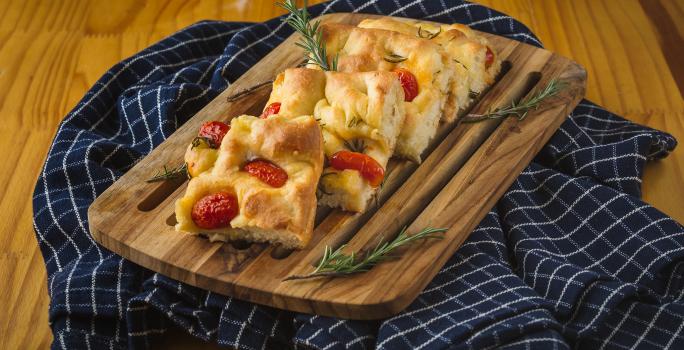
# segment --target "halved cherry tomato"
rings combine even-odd
[[[278,114],[281,106],[281,102],[274,102],[265,108],[260,118],[265,119],[272,115]]]
[[[280,167],[268,161],[260,159],[256,159],[248,163],[243,167],[244,171],[257,178],[263,182],[273,187],[278,188],[283,186],[288,179],[287,173]]]
[[[396,68],[392,71],[398,75],[404,91],[405,97],[404,101],[411,102],[418,94],[418,85],[416,77],[409,71],[405,69],[400,68]]]
[[[198,136],[206,138],[210,141],[210,146],[213,148],[219,148],[221,144],[222,140],[226,134],[230,130],[230,126],[222,122],[218,121],[210,121],[204,123],[201,127],[199,131]]]
[[[199,227],[203,229],[215,229],[230,226],[230,221],[238,215],[239,209],[236,196],[227,192],[218,192],[203,197],[194,204],[192,209],[191,216],[194,223]]]
[[[492,50],[488,47],[487,47],[485,59],[485,68],[488,69],[492,64],[494,60],[494,54]]]
[[[359,171],[362,177],[368,181],[372,187],[377,187],[382,183],[384,176],[384,170],[378,162],[368,155],[361,153],[344,150],[343,151],[339,151],[332,155],[330,159],[330,165],[337,170],[341,170],[350,169]]]

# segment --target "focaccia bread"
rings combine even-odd
[[[205,171],[190,181],[185,195],[176,202],[176,230],[192,233],[204,233],[214,240],[231,240],[242,239],[250,241],[278,243],[287,248],[302,248],[308,243],[312,234],[317,203],[316,189],[323,167],[323,141],[319,125],[311,115],[289,118],[275,115],[265,119],[243,115],[232,120],[230,129],[223,139],[217,160],[211,171]],[[197,207],[207,198],[214,198],[216,207]],[[216,218],[228,206],[233,215]],[[233,201],[220,201],[228,197]]]
[[[225,135],[229,131],[230,126],[220,121],[209,121],[202,124],[197,135],[188,146],[184,155],[184,159],[187,171],[190,177],[198,177],[202,172],[210,171],[218,157],[218,150]]]
[[[377,71],[354,73],[328,72],[303,68],[286,69],[274,81],[272,93],[267,105],[280,104],[279,116],[291,117],[295,113],[312,113],[320,124],[323,133],[325,154],[328,158],[329,166],[324,170],[319,187],[319,202],[324,205],[341,208],[345,210],[360,212],[364,211],[378,186],[377,180],[378,174],[374,177],[366,171],[351,168],[347,165],[341,165],[338,158],[344,155],[365,159],[369,167],[380,167],[383,174],[388,162],[394,151],[401,128],[404,124],[404,96],[402,87],[394,73]],[[350,151],[361,155],[356,155],[345,153]]]
[[[491,46],[486,38],[478,34],[469,27],[462,24],[445,24],[439,25],[432,23],[409,19],[391,18],[384,17],[376,19],[367,19],[359,23],[359,27],[366,28],[384,29],[418,37],[427,38],[443,47],[450,56],[458,64],[456,69],[461,72],[458,76],[466,76],[466,79],[455,79],[450,89],[457,97],[460,107],[466,107],[469,101],[469,90],[477,94],[481,92],[493,83],[501,68],[501,60]]]
[[[409,97],[407,93],[405,102],[406,116],[405,123],[399,136],[396,154],[417,162],[421,162],[421,155],[436,132],[437,127],[442,114],[455,114],[457,102],[454,100],[448,103],[449,87],[455,65],[440,46],[430,41],[391,31],[379,29],[365,29],[343,24],[322,24],[321,28],[329,60],[338,58],[337,68],[340,72],[395,71],[400,70],[410,73],[417,83],[417,95]],[[444,110],[445,104],[451,110]]]

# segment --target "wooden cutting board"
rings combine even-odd
[[[319,207],[313,239],[305,250],[291,251],[265,244],[231,243],[212,243],[201,237],[175,232],[174,201],[184,193],[187,183],[185,179],[156,183],[144,182],[164,166],[176,166],[182,163],[185,150],[203,122],[211,120],[227,121],[242,114],[260,115],[270,92],[270,84],[231,103],[228,98],[245,89],[273,79],[280,72],[301,62],[304,53],[295,44],[298,36],[288,38],[98,197],[88,210],[91,234],[103,246],[140,265],[186,283],[222,294],[257,303],[294,311],[351,319],[380,319],[396,314],[410,304],[432,279],[556,130],[585,94],[586,71],[573,61],[547,51],[501,37],[483,33],[504,62],[504,68],[496,83],[474,103],[470,112],[482,113],[518,100],[532,91],[543,87],[554,78],[566,83],[567,87],[521,121],[512,118],[469,124],[442,125],[420,165],[401,160],[391,160],[387,170],[387,179],[375,205],[365,214],[356,214]],[[321,278],[308,280],[282,281],[289,275],[310,273],[328,245],[334,248],[346,243],[347,252],[372,250],[380,241],[393,238],[405,225],[411,234],[428,226],[449,228],[443,240],[420,241],[397,251],[401,258],[383,263],[364,273],[342,278]],[[337,13],[319,17],[320,21],[354,24],[375,15]]]

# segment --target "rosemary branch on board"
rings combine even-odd
[[[463,119],[463,123],[473,123],[491,119],[502,119],[510,116],[514,116],[520,121],[524,120],[528,113],[532,110],[538,109],[542,101],[550,97],[557,95],[561,90],[565,88],[565,84],[553,79],[545,87],[534,94],[523,99],[519,103],[513,102],[508,106],[490,111],[483,114],[468,114]]]
[[[227,97],[227,101],[229,102],[233,102],[249,94],[262,87],[269,85],[273,83],[273,79],[268,81],[262,82],[248,88],[246,88],[232,95]]]
[[[307,10],[307,0],[304,1],[303,8],[298,9],[294,0],[286,0],[276,4],[291,13],[285,20],[290,26],[302,36],[301,40],[295,44],[304,49],[308,56],[308,60],[314,64],[318,65],[322,70],[329,71],[337,71],[337,65],[338,57],[335,57],[330,64],[328,62],[326,49],[323,42],[322,33],[319,27],[320,23],[319,21],[312,24],[310,15]]]
[[[325,247],[324,254],[316,268],[313,272],[305,275],[292,275],[285,278],[284,281],[306,279],[320,277],[334,277],[345,276],[370,270],[374,266],[393,257],[390,253],[400,247],[422,239],[442,239],[444,236],[436,234],[446,232],[447,228],[432,228],[428,227],[413,235],[409,235],[405,226],[394,240],[388,242],[380,243],[371,251],[366,254],[361,260],[357,259],[357,253],[353,252],[348,255],[343,252],[346,245],[341,246],[335,250],[328,246]]]
[[[182,163],[184,164],[170,169],[164,164],[163,170],[159,171],[152,177],[145,181],[149,183],[153,182],[164,181],[177,178],[182,176],[189,177],[187,170],[187,163]]]

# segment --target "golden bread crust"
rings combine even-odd
[[[292,68],[279,73],[274,81],[272,91],[266,106],[276,102],[280,102],[281,106],[279,114],[289,118],[305,115],[312,115],[313,110],[317,102],[324,97],[324,90],[326,79],[323,71],[303,68]]]
[[[282,103],[280,115],[287,115],[291,113],[283,107],[288,100],[302,101],[312,96],[316,99],[322,95],[312,110],[299,109],[301,113],[313,114],[320,124],[323,132],[325,155],[330,156],[341,150],[350,149],[350,144],[364,143],[363,150],[357,150],[375,159],[384,169],[393,152],[405,117],[403,89],[395,73],[379,71],[347,73],[339,72],[326,72],[310,69],[289,69],[280,74],[282,81],[300,82],[296,85],[283,83],[275,84],[270,101]],[[375,191],[357,171],[345,171],[344,175],[330,167],[325,169],[325,181],[321,180],[321,203],[351,211],[364,211],[368,200]],[[323,76],[324,82],[322,90],[319,81],[297,77],[313,75],[312,71]],[[302,104],[310,106],[312,101],[307,101]]]
[[[441,25],[409,19],[391,18],[366,19],[360,23],[358,27],[390,30],[409,35],[418,36],[439,33],[429,41],[442,46],[455,63],[455,73],[450,85],[450,97],[445,108],[444,119],[449,122],[456,118],[458,108],[464,108],[470,103],[469,92],[479,93],[493,83],[501,68],[501,61],[496,52],[492,49],[494,56],[494,61],[489,68],[485,68],[485,60],[487,49],[491,47],[487,39],[476,32],[466,25],[460,24]]]
[[[244,238],[251,240],[276,242],[288,247],[302,248],[310,241],[313,229],[316,206],[316,187],[323,168],[323,149],[321,132],[316,121],[310,115],[289,119],[276,115],[265,119],[248,116],[240,116],[232,120],[231,129],[223,140],[218,158],[211,172],[206,172],[190,181],[185,196],[176,202],[177,230],[196,233],[203,232],[222,234],[229,239]],[[231,228],[212,230],[202,230],[195,225],[191,218],[192,205],[203,196],[220,191],[228,191],[236,194],[240,212],[231,222]],[[241,170],[245,163],[255,159],[265,159],[277,165],[287,172],[288,179],[284,186],[277,189]]]
[[[435,134],[437,125],[445,105],[454,105],[458,103],[454,100],[447,103],[450,79],[454,65],[441,47],[433,42],[389,30],[360,28],[342,24],[322,24],[321,28],[329,58],[338,57],[338,69],[343,72],[366,71],[391,71],[398,68],[409,70],[416,78],[418,85],[418,94],[412,102],[406,102],[406,124],[421,126],[417,128],[403,127],[399,139],[396,153],[420,163],[421,154]],[[386,58],[391,55],[397,55],[406,59],[399,62]]]

